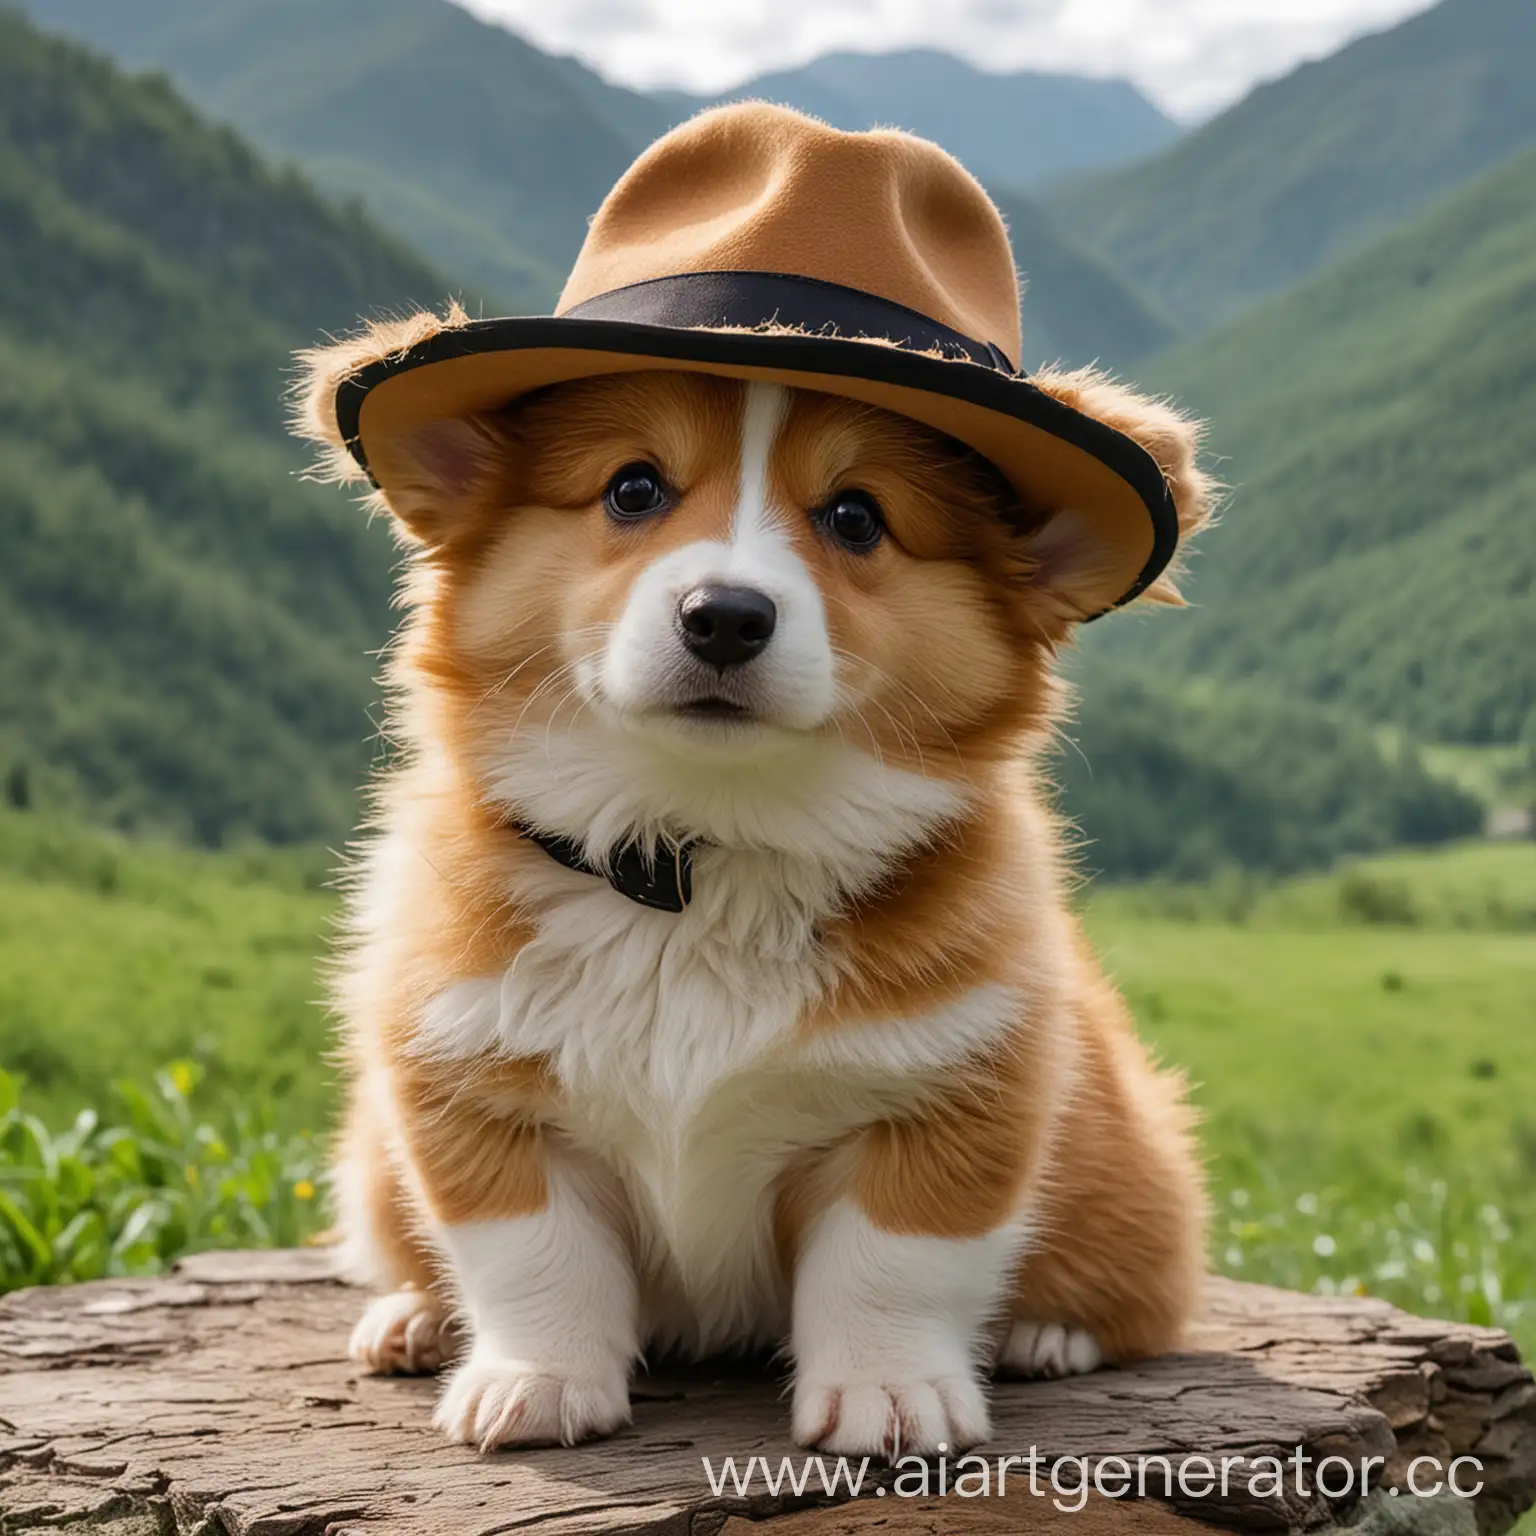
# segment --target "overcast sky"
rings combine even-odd
[[[990,69],[1031,68],[1131,77],[1170,114],[1188,119],[1202,117],[1235,99],[1256,81],[1282,73],[1301,59],[1321,56],[1361,32],[1379,29],[1428,6],[1429,0],[458,0],[480,16],[504,21],[545,49],[574,54],[616,81],[643,88],[670,84],[701,91],[723,91],[766,69],[798,64],[832,48],[882,52],[915,45],[939,45]]]

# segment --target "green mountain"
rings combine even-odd
[[[352,816],[352,789],[366,768],[371,665],[364,653],[385,630],[391,549],[387,537],[336,498],[295,479],[302,460],[283,439],[281,399],[290,349],[375,307],[440,297],[444,281],[354,213],[330,208],[293,174],[271,172],[227,131],[206,126],[160,81],[126,79],[105,63],[0,11],[0,548],[0,756],[14,797],[74,803],[121,824],[151,824],[202,839],[334,835]]]
[[[1207,416],[1233,499],[1222,524],[1205,537],[1189,588],[1197,609],[1164,623],[1125,626],[1102,643],[1130,646],[1177,677],[1195,672],[1234,682],[1263,681],[1429,737],[1462,742],[1536,742],[1536,465],[1531,452],[1536,414],[1536,152],[1532,150],[1325,275],[1151,365],[1152,380]]]
[[[1094,649],[1070,667],[1080,697],[1053,766],[1064,804],[1083,832],[1082,868],[1116,881],[1147,879],[1204,880],[1234,868],[1286,874],[1397,846],[1434,843],[1477,833],[1483,820],[1480,806],[1455,786],[1429,775],[1412,751],[1390,752],[1349,712],[1286,698],[1276,686],[1180,686],[1143,665],[1109,660]],[[1186,615],[1165,615],[1163,622],[1176,630]]]
[[[424,252],[492,311],[540,311],[552,307],[594,209],[635,154],[686,112],[679,104],[614,87],[573,60],[549,57],[503,28],[482,24],[448,0],[135,0],[29,0],[38,21],[84,38],[129,66],[162,68],[210,115],[232,123],[270,154],[293,159],[328,191],[362,201],[384,224]],[[944,55],[903,54],[881,59],[841,54],[795,73],[806,81],[844,81],[844,109],[823,114],[858,128],[893,116],[939,138],[1001,187],[1038,176],[1045,165],[1119,158],[1164,140],[1174,129],[1128,86],[1052,76],[989,76]],[[1106,264],[1063,236],[1023,196],[1000,194],[1015,231],[1019,261],[1030,291],[1026,358],[1127,367],[1174,335],[1167,318]],[[756,83],[768,94],[797,98],[774,77]],[[998,143],[1020,146],[1017,159],[998,155]],[[813,110],[828,105],[813,95],[798,99]],[[910,103],[910,119],[891,104]]]
[[[1021,194],[993,189],[993,196],[1007,222],[1023,287],[1023,367],[1030,372],[1042,364],[1060,361],[1073,366],[1097,361],[1113,370],[1123,370],[1173,343],[1178,333],[1166,315],[1111,267],[1062,234],[1038,204]]]
[[[1267,85],[1146,163],[1060,185],[1049,193],[1045,204],[1064,229],[1130,277],[1191,331],[1206,328],[1366,244],[1536,139],[1536,7],[1527,0],[1444,0],[1432,9]]]
[[[134,0],[30,0],[29,10],[39,23],[83,38],[132,68],[162,68],[207,114],[233,124],[270,155],[293,159],[328,192],[364,201],[375,216],[496,307],[537,311],[551,306],[591,213],[636,152],[670,124],[666,109],[649,97],[614,87],[572,60],[549,57],[506,29],[485,25],[446,0]]]
[[[353,212],[332,210],[292,173],[273,174],[228,131],[208,127],[159,80],[127,79],[103,62],[0,11],[0,546],[0,781],[11,804],[60,808],[206,843],[343,837],[369,753],[373,653],[387,634],[391,543],[343,497],[303,484],[280,427],[279,397],[288,350],[376,305],[432,300],[442,281]],[[1124,875],[1157,868],[1192,874],[1246,859],[1285,869],[1340,853],[1464,829],[1477,811],[1464,797],[1427,798],[1414,763],[1389,764],[1364,732],[1317,724],[1309,775],[1208,753],[1221,740],[1254,737],[1253,716],[1207,704],[1182,740],[1190,706],[1165,682],[1128,696],[1113,667],[1087,694],[1077,730],[1096,766],[1089,783],[1068,764],[1068,807],[1083,814],[1098,867]],[[1381,783],[1390,782],[1407,812],[1381,812]]]
[[[1023,188],[1070,172],[1117,165],[1150,155],[1173,141],[1182,131],[1129,82],[1029,71],[998,73],[976,68],[953,55],[929,48],[885,53],[832,52],[798,68],[762,74],[723,96],[709,99],[669,93],[678,117],[717,101],[759,98],[788,104],[846,130],[895,125],[941,143],[989,185]]]

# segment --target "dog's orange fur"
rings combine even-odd
[[[1028,1201],[1045,1227],[1016,1278],[1015,1314],[1089,1328],[1113,1361],[1166,1350],[1194,1308],[1202,1269],[1204,1198],[1179,1080],[1152,1065],[1068,910],[1061,832],[1045,805],[1034,760],[1062,703],[1051,665],[1071,630],[1071,550],[1038,560],[1031,539],[1058,509],[1023,506],[995,472],[957,444],[892,415],[822,395],[796,394],[773,454],[773,488],[783,506],[813,508],[846,482],[869,490],[885,508],[892,537],[874,556],[852,561],[805,525],[793,531],[795,548],[821,590],[846,689],[862,701],[834,727],[887,762],[968,787],[968,811],[934,843],[892,864],[876,889],[849,897],[820,933],[831,979],[797,1025],[807,1039],[867,1018],[917,1016],[985,981],[1015,986],[1029,1003],[1011,1034],[900,1110],[787,1165],[777,1187],[777,1239],[787,1279],[809,1221],[845,1193],[882,1229],[947,1238],[983,1233]],[[393,729],[406,755],[378,793],[378,818],[412,859],[408,903],[360,923],[338,985],[353,1084],[345,1161],[369,1171],[344,1219],[367,1231],[387,1285],[441,1286],[429,1226],[520,1215],[543,1206],[550,1126],[558,1124],[562,1086],[544,1059],[439,1060],[419,1045],[421,1011],[455,982],[502,972],[537,928],[540,913],[508,901],[519,869],[546,857],[505,825],[484,791],[485,740],[518,727],[562,731],[574,710],[567,669],[600,642],[640,570],[669,548],[721,534],[735,494],[742,385],[699,375],[650,373],[562,385],[477,423],[442,455],[424,447],[420,483],[397,492],[392,508],[411,556],[403,590],[409,616],[390,663]],[[1187,534],[1207,515],[1190,424],[1089,371],[1038,378],[1046,391],[1139,439],[1165,469]],[[329,403],[337,378],[429,329],[422,318],[312,357],[302,427],[344,467]],[[676,512],[651,526],[615,529],[599,509],[604,484],[621,463],[654,459],[685,494]],[[1177,601],[1169,577],[1148,596]]]

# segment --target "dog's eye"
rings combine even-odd
[[[636,521],[660,510],[666,505],[667,497],[660,472],[652,465],[642,462],[627,464],[617,472],[609,483],[604,498],[605,507],[610,517],[622,522]]]
[[[868,552],[878,544],[884,532],[884,523],[879,506],[871,496],[862,491],[850,490],[837,493],[821,511],[818,519],[828,533],[848,550],[858,553]]]

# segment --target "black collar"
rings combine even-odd
[[[613,888],[639,906],[680,914],[692,899],[692,856],[690,843],[676,844],[659,840],[648,848],[634,840],[615,849],[605,870],[587,859],[579,842],[567,837],[545,833],[531,826],[514,822],[512,827],[521,836],[539,845],[547,855],[565,867],[607,880]]]

